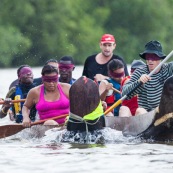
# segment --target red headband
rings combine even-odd
[[[42,76],[42,81],[45,82],[58,82],[58,75],[53,75],[55,76]]]
[[[62,64],[60,63],[58,67],[59,67],[60,70],[73,70],[74,67],[76,67],[72,64]]]
[[[125,76],[124,70],[122,73],[116,73],[112,71],[109,71],[110,75],[115,78],[120,78]]]
[[[32,69],[29,67],[23,67],[20,71],[18,75],[19,79],[20,78],[26,75],[27,74],[32,73]]]

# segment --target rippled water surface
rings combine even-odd
[[[97,173],[125,173],[129,172],[136,173],[151,173],[155,172],[160,173],[167,172],[172,172],[173,168],[173,145],[168,143],[164,144],[140,141],[139,139],[129,138],[123,137],[120,132],[108,128],[103,130],[106,141],[104,144],[77,144],[61,143],[60,141],[65,130],[52,129],[45,132],[45,136],[41,138],[33,138],[30,134],[30,130],[26,129],[16,135],[6,138],[0,139],[0,173],[7,173],[11,172],[24,173],[54,173],[58,172],[63,173],[86,173],[90,172]],[[16,77],[16,69],[4,69],[0,71],[1,82],[0,85],[0,97],[5,97],[9,85]],[[77,67],[74,72],[74,77],[78,77],[82,70],[82,67]],[[0,120],[0,125],[8,124],[11,123],[7,117]],[[35,77],[39,77],[41,68],[34,68]]]

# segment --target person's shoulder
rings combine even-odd
[[[143,68],[136,68],[132,75],[141,74],[149,74],[148,66],[146,65],[144,65]]]
[[[114,54],[113,53],[112,59],[116,59],[123,60],[124,58],[118,55]]]
[[[59,85],[63,88],[70,88],[72,86],[70,84],[66,83],[59,82]]]
[[[7,94],[6,97],[7,98],[11,98],[13,94],[14,95],[16,91],[16,86],[14,86],[11,88],[10,89]]]
[[[162,65],[167,66],[173,66],[173,61],[170,62],[165,64]]]
[[[13,87],[18,84],[19,80],[17,79],[15,80],[10,84],[9,89],[9,90]]]
[[[34,94],[40,92],[40,90],[42,86],[43,85],[39,85],[35,87],[30,89],[29,92],[29,93],[33,93]]]
[[[88,60],[95,58],[97,54],[95,54],[88,56],[87,59]]]
[[[34,78],[34,79],[33,83],[37,86],[42,84],[42,78],[40,77],[38,78]]]

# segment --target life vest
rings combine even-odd
[[[31,88],[35,87],[35,85],[34,84],[30,85],[27,89],[24,85],[19,85],[21,84],[17,85],[16,84],[15,95],[14,100],[25,99],[28,93]],[[13,114],[14,112],[14,117],[17,123],[21,123],[23,121],[22,110],[22,109],[24,102],[17,102],[19,103],[14,103],[14,106],[12,108]],[[32,109],[31,107],[29,118],[32,120],[30,121],[35,121],[36,111],[35,106]],[[22,89],[23,87],[24,89],[24,90]]]
[[[121,98],[121,94],[117,93],[114,93],[113,90],[109,90],[108,94],[107,95],[105,100],[107,104],[107,109],[111,106],[117,101]],[[106,79],[106,81],[113,84],[113,87],[117,89],[118,90],[120,90],[120,84],[114,80],[112,79]],[[114,116],[118,116],[119,114],[119,110],[121,105],[118,106],[113,110],[112,111],[114,115]]]
[[[128,81],[130,78],[130,76],[127,76],[124,78],[123,79],[121,82],[121,86],[123,86],[127,79]]]
[[[19,103],[14,103],[14,109],[15,119],[17,123],[21,123],[23,120],[22,112],[22,108],[24,103],[22,102],[17,102]],[[16,86],[15,95],[15,96],[14,100],[18,100],[23,99],[23,95],[22,91],[19,86]]]

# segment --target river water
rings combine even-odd
[[[0,173],[7,173],[11,172],[24,173],[73,173],[124,173],[152,173],[154,172],[161,173],[165,172],[170,173],[173,168],[173,148],[172,144],[166,143],[163,144],[159,143],[145,142],[138,139],[123,137],[121,132],[107,128],[103,131],[108,141],[104,144],[77,144],[61,143],[60,138],[64,131],[59,131],[56,129],[48,130],[43,138],[34,138],[26,135],[25,130],[13,136],[1,139],[0,140]],[[8,90],[9,85],[16,77],[16,69],[0,69],[0,76],[1,80],[0,85],[0,97],[4,98]],[[82,66],[77,66],[73,76],[76,78],[80,76],[82,72]],[[6,118],[0,120],[0,125],[8,124],[12,123],[7,116]],[[35,77],[39,77],[41,69],[40,67],[33,69]]]

